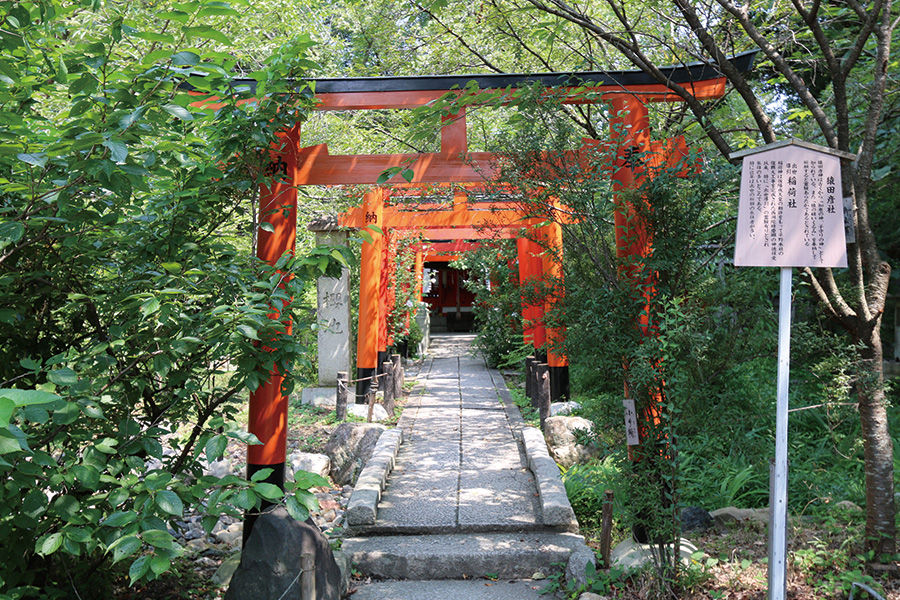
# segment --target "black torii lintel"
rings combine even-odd
[[[317,94],[363,92],[436,91],[462,89],[474,81],[480,89],[518,88],[538,83],[548,87],[563,86],[569,87],[592,86],[619,86],[624,87],[662,84],[651,75],[640,70],[613,70],[523,74],[493,74],[398,76],[344,78],[318,78],[309,80]],[[712,62],[697,62],[684,65],[663,67],[659,69],[669,83],[684,84],[718,78],[724,76]],[[735,55],[729,59],[740,72],[750,72],[758,50],[753,50]],[[231,81],[234,88],[246,87],[251,93],[255,92],[257,81],[249,78],[236,78]]]

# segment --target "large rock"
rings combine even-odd
[[[292,453],[288,458],[291,466],[291,472],[301,470],[317,474],[327,478],[331,469],[331,460],[329,456],[322,454],[299,452]]]
[[[681,509],[681,527],[682,531],[704,530],[713,525],[713,518],[710,513],[700,507],[687,506]]]
[[[641,544],[632,539],[627,539],[615,547],[610,554],[610,564],[625,570],[640,570],[644,565],[654,562],[655,557],[659,550],[654,544]],[[679,552],[681,560],[684,564],[690,564],[691,557],[698,549],[688,540],[681,538],[679,546]],[[672,545],[668,544],[668,552],[672,551]]]
[[[335,560],[328,541],[314,525],[293,519],[284,507],[279,506],[265,513],[255,521],[252,532],[241,555],[241,562],[231,579],[231,583],[224,600],[301,600],[301,586],[300,582],[301,558],[302,554],[315,554],[316,599],[321,600],[341,600],[341,572]]]
[[[591,431],[593,424],[588,420],[581,417],[561,416],[554,416],[546,419],[543,433],[547,442],[551,455],[558,464],[567,468],[574,464],[583,462],[592,457],[596,454],[596,450],[592,447],[576,443],[576,430],[582,430]]]
[[[730,523],[749,522],[764,524],[769,522],[769,508],[753,509],[742,509],[734,507],[726,507],[724,508],[715,510],[710,513],[716,525],[723,526]]]
[[[582,407],[578,402],[570,401],[565,401],[563,402],[555,402],[550,404],[550,416],[556,416],[569,415]]]
[[[374,423],[343,423],[334,429],[323,452],[331,458],[331,478],[338,485],[352,485],[373,453],[378,439],[387,428],[383,425]]]
[[[348,406],[348,415],[351,416],[362,419],[368,419],[368,404],[352,404]],[[388,414],[385,408],[380,404],[373,404],[372,421],[375,422],[381,422],[388,419]]]

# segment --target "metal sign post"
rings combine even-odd
[[[847,267],[840,159],[853,159],[852,155],[797,140],[791,140],[733,154],[731,158],[744,158],[741,184],[734,266],[765,266],[780,267],[780,282],[775,455],[770,474],[770,520],[768,588],[768,600],[784,600],[786,596],[789,380],[792,279],[793,267]]]
[[[786,534],[787,511],[788,453],[788,407],[791,315],[792,277],[793,269],[789,267],[781,267],[780,274],[777,390],[775,459],[773,471],[770,475],[772,489],[770,511],[769,566],[768,573],[768,600],[783,600],[786,592],[787,539]]]

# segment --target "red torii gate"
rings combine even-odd
[[[436,100],[475,81],[480,89],[500,89],[534,82],[595,94],[612,103],[611,136],[618,146],[614,176],[619,190],[638,186],[643,176],[628,160],[635,152],[646,153],[662,146],[650,142],[647,102],[680,102],[682,98],[641,71],[605,71],[568,74],[399,77],[316,80],[317,110],[329,111],[414,108]],[[413,171],[413,184],[479,184],[494,176],[491,153],[468,152],[464,108],[460,112],[442,126],[440,152],[417,154],[359,155],[330,155],[326,144],[301,148],[300,123],[283,133],[283,146],[273,153],[273,166],[285,176],[260,190],[259,222],[268,224],[258,231],[257,256],[273,265],[285,252],[294,252],[298,185],[376,185],[385,170],[402,166]],[[248,477],[261,469],[273,469],[267,481],[283,486],[286,455],[287,399],[281,393],[282,375],[273,370],[268,381],[250,395],[249,430],[263,443],[248,447]],[[382,225],[388,216],[387,227],[418,226],[440,230],[440,239],[475,239],[476,226],[497,224],[498,212],[510,221],[524,216],[504,208],[499,211],[455,210],[433,212],[423,224],[422,215],[404,215],[402,210],[384,206],[385,188],[377,187],[365,195],[363,206],[345,217],[344,226]],[[357,374],[365,376],[377,369],[380,350],[378,329],[383,329],[380,305],[386,292],[379,275],[384,261],[383,235],[375,234],[372,241],[363,243],[359,341]],[[725,93],[725,79],[711,65],[700,63],[661,70],[665,78],[699,99],[719,98]],[[630,207],[621,202],[616,217],[616,237],[619,257],[646,257],[651,239]],[[562,277],[561,264],[530,239],[518,238],[520,280],[547,275]],[[550,247],[562,249],[562,231],[558,220],[549,218],[546,233]],[[544,342],[539,326],[526,330],[526,340],[540,347]],[[526,306],[522,312],[528,321],[539,322],[542,307]],[[739,69],[748,71],[753,59],[752,52],[734,58]],[[573,94],[568,103],[595,103],[598,99]],[[548,332],[551,350],[558,346],[560,332]],[[576,160],[597,143],[587,143],[572,156]],[[557,355],[557,367],[565,367],[565,357]],[[252,80],[236,81],[240,85],[254,85]]]

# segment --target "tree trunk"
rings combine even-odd
[[[893,445],[889,430],[884,386],[882,349],[880,335],[881,316],[871,326],[861,337],[860,359],[857,371],[857,390],[862,433],[864,441],[866,495],[866,548],[875,550],[875,561],[882,553],[893,554],[896,549],[896,540],[893,459]]]

